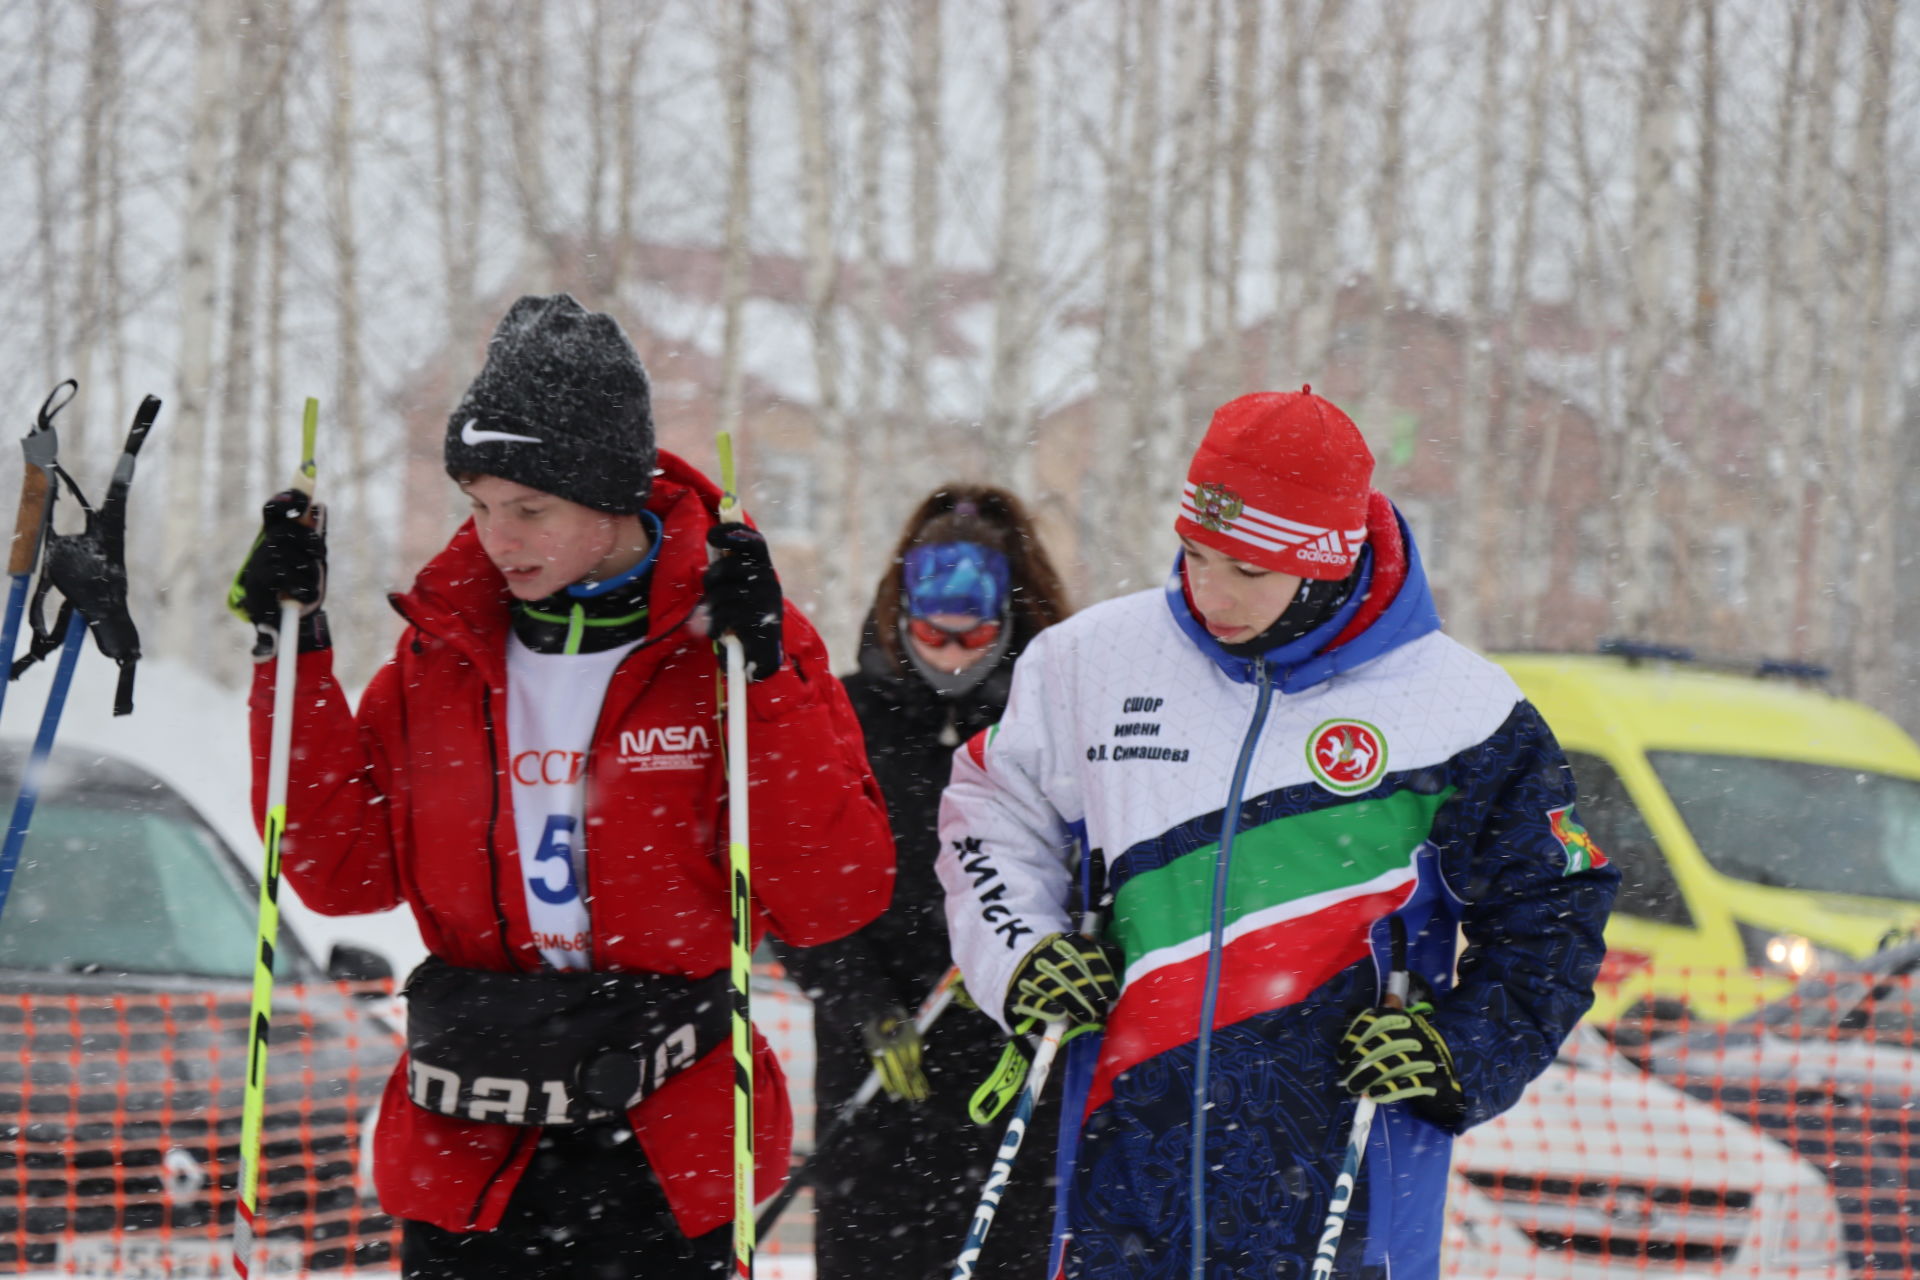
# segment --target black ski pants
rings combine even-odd
[[[967,1101],[998,1059],[1005,1037],[979,1012],[950,1010],[928,1033],[924,1062],[933,1095],[919,1107],[890,1101],[883,1093],[863,1110],[820,1161],[814,1181],[816,1274],[819,1280],[948,1280],[1005,1129],[1006,1112],[989,1127],[975,1126],[966,1115]],[[1057,1073],[1041,1097],[974,1275],[980,1280],[1044,1280],[1053,1223],[1059,1092]],[[857,1035],[816,1022],[816,1102],[821,1124],[863,1082],[871,1067]]]
[[[401,1263],[404,1280],[620,1280],[641,1276],[654,1280],[720,1280],[732,1264],[732,1229],[729,1224],[690,1240],[679,1231],[657,1179],[632,1136],[614,1142],[615,1129],[554,1129],[543,1134],[529,1169],[515,1190],[499,1227],[491,1232],[454,1233],[423,1222],[402,1220]]]

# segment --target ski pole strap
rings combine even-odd
[[[992,1123],[1018,1095],[1026,1080],[1033,1056],[1033,1050],[1026,1034],[1034,1024],[1030,1018],[1020,1026],[1014,1037],[1007,1042],[995,1066],[970,1099],[968,1113],[975,1124],[985,1126]]]
[[[113,714],[131,713],[136,665],[141,654],[139,636],[129,610],[125,550],[125,522],[128,491],[134,475],[136,457],[157,416],[162,402],[149,394],[139,406],[102,506],[96,512],[65,468],[50,458],[45,470],[71,493],[86,515],[83,531],[73,535],[46,534],[45,563],[31,606],[32,639],[27,653],[12,665],[10,675],[13,679],[57,648],[76,611],[85,618],[101,653],[118,664],[120,671]],[[49,588],[58,588],[63,599],[56,626],[49,628],[45,620],[45,598]]]

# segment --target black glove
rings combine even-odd
[[[930,1095],[930,1085],[922,1066],[923,1050],[919,1033],[910,1015],[896,1007],[866,1020],[861,1027],[861,1034],[868,1054],[887,1094],[896,1101],[922,1102]]]
[[[1108,945],[1074,932],[1049,934],[1030,950],[1015,970],[1009,986],[1009,1013],[1048,1022],[1064,1018],[1073,1025],[1098,1026],[1104,1022],[1107,1010],[1120,991]]]
[[[268,659],[276,652],[282,598],[293,600],[303,607],[298,641],[301,653],[329,646],[322,605],[325,595],[327,568],[324,506],[312,504],[308,496],[296,489],[277,494],[264,505],[262,530],[236,575],[228,595],[229,609],[255,626],[257,637],[253,655],[256,661]]]
[[[1452,1055],[1443,1038],[1427,1018],[1433,1007],[1423,1003],[1404,1009],[1381,1007],[1363,1010],[1350,1024],[1340,1046],[1339,1063],[1343,1086],[1355,1095],[1368,1097],[1381,1104],[1404,1101],[1421,1117],[1446,1130],[1457,1130],[1466,1115],[1466,1100],[1454,1070]]]
[[[729,633],[738,638],[742,646],[749,680],[757,680],[777,672],[782,662],[782,594],[765,537],[747,525],[730,523],[713,526],[707,537],[708,545],[719,553],[705,570],[701,604],[708,635],[716,638]]]

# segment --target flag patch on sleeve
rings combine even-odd
[[[1573,815],[1573,805],[1548,810],[1547,814],[1553,836],[1561,846],[1565,855],[1564,874],[1571,874],[1607,865],[1608,861],[1604,853],[1586,830]]]
[[[967,741],[965,748],[974,764],[983,771],[986,769],[986,753],[993,737],[997,734],[999,726],[996,724],[978,732]]]

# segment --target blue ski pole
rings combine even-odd
[[[4,621],[0,626],[0,670],[10,668],[17,645],[32,576],[39,557],[46,518],[52,495],[52,468],[57,459],[57,434],[51,419],[77,395],[78,383],[70,378],[57,385],[40,408],[35,425],[22,442],[24,468],[8,569],[11,579]],[[0,708],[3,706],[9,680],[0,680]],[[4,901],[4,887],[0,885],[0,901]]]
[[[37,801],[45,766],[49,757],[87,629],[87,620],[75,610],[68,624],[52,686],[35,740],[21,778],[21,784],[0,854],[0,913],[4,913],[6,902]]]

